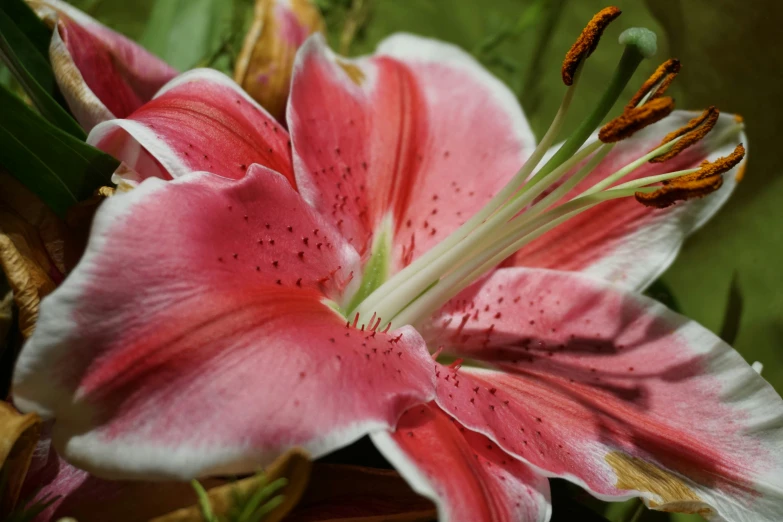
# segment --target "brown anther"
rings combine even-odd
[[[568,86],[572,85],[576,71],[581,62],[592,54],[596,48],[603,32],[608,25],[622,13],[617,7],[607,7],[598,12],[590,21],[567,53],[562,65],[562,74],[563,82]]]
[[[702,179],[697,179],[676,184],[671,184],[664,186],[652,193],[645,193],[639,192],[635,193],[635,199],[647,207],[661,208],[665,208],[672,205],[676,202],[703,197],[719,189],[723,183],[723,178],[719,174]]]
[[[665,185],[675,185],[682,182],[705,179],[717,175],[721,175],[738,165],[744,157],[746,152],[743,144],[738,144],[729,156],[721,157],[712,162],[705,160],[700,164],[700,168],[697,172],[662,182]]]
[[[599,138],[602,143],[613,143],[628,138],[640,130],[668,116],[674,110],[674,103],[671,97],[664,97],[651,100],[639,107],[626,108],[622,114],[609,122],[599,131]]]
[[[626,111],[635,108],[641,102],[643,98],[655,88],[655,92],[651,95],[650,100],[661,97],[669,87],[681,69],[681,65],[679,60],[672,58],[661,64],[651,76],[645,81],[637,92],[631,99],[626,106]]]
[[[675,139],[680,138],[670,151],[662,155],[650,160],[650,163],[660,163],[668,160],[676,156],[689,147],[702,139],[706,134],[710,132],[717,122],[720,113],[716,107],[712,106],[704,111],[701,115],[691,120],[684,126],[666,135],[659,146],[661,146]]]
[[[702,197],[719,189],[723,183],[722,175],[738,165],[745,156],[745,147],[740,143],[730,155],[719,158],[712,162],[704,161],[697,172],[666,181],[663,186],[654,192],[650,193],[637,192],[635,196],[638,201],[646,206],[658,208],[664,208],[673,204],[677,201]]]

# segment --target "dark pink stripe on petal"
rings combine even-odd
[[[259,164],[281,173],[295,186],[291,162],[290,143],[287,131],[227,77],[213,70],[202,69],[185,73],[165,86],[157,96],[125,119],[107,122],[95,128],[88,138],[88,142],[118,157],[136,171],[142,179],[160,176],[156,169],[148,169],[150,156],[160,163],[171,177],[176,177],[195,171],[204,171],[235,179],[241,178],[252,164]]]
[[[89,31],[66,17],[62,17],[58,25],[59,32],[69,51],[76,66],[90,89],[116,117],[126,117],[146,101],[141,95],[135,92],[130,84],[124,78],[117,59],[107,47]]]
[[[89,245],[81,263],[44,305],[35,333],[22,352],[15,377],[14,397],[18,406],[55,416],[54,441],[66,459],[97,474],[115,477],[179,477],[253,471],[292,446],[301,446],[317,457],[348,443],[372,430],[390,428],[409,406],[433,399],[434,365],[419,334],[410,328],[383,333],[352,328],[327,299],[340,300],[358,265],[358,255],[299,195],[281,175],[256,166],[240,181],[207,174],[192,174],[170,182],[149,179],[133,190],[107,200],[96,216]]]
[[[30,5],[48,22],[56,25],[50,48],[50,57],[57,82],[67,101],[72,112],[86,130],[90,130],[97,124],[113,117],[125,117],[152,97],[157,90],[176,75],[177,71],[133,41],[101,24],[69,4],[58,0],[37,0]]]
[[[454,299],[434,320],[427,336],[431,345],[444,345],[449,353],[482,361],[498,370],[440,368],[438,375],[438,404],[466,426],[486,434],[506,450],[551,475],[578,480],[599,496],[622,497],[636,489],[654,503],[674,505],[675,499],[663,489],[633,477],[634,468],[650,475],[657,468],[664,477],[677,475],[694,497],[726,517],[737,509],[744,513],[759,512],[759,520],[775,520],[771,513],[780,514],[783,428],[783,402],[766,382],[742,360],[740,356],[707,330],[646,298],[583,276],[551,270],[502,269]],[[618,470],[618,461],[632,466]]]
[[[386,216],[392,217],[396,268],[408,263],[464,222],[510,179],[533,149],[533,138],[514,96],[467,54],[453,46],[406,35],[396,35],[381,43],[375,56],[356,60],[341,59],[327,49],[322,38],[315,35],[303,46],[295,66],[288,117],[293,139],[297,180],[308,200],[333,221],[361,253],[368,249],[373,235]]]
[[[678,204],[663,210],[651,209],[640,204],[632,197],[606,202],[573,218],[527,245],[504,264],[508,265],[547,268],[572,271],[583,271],[591,275],[635,289],[643,289],[655,280],[671,263],[685,238],[717,212],[728,199],[735,185],[733,171],[724,175],[724,186],[718,192],[701,199]],[[677,110],[667,119],[642,131],[629,140],[620,142],[587,179],[568,194],[568,198],[575,197],[596,183],[656,148],[665,134],[683,125],[697,114]],[[729,154],[745,136],[738,135],[732,140],[719,141],[736,122],[732,115],[722,115],[707,139],[665,163],[647,163],[625,179],[625,181],[696,167],[706,159],[712,160]]]
[[[438,506],[441,519],[453,522],[544,522],[549,520],[551,509],[549,502],[549,487],[547,479],[538,475],[523,463],[505,452],[483,435],[469,430],[447,415],[435,404],[414,406],[400,419],[395,432],[388,434],[373,434],[376,445],[418,492],[433,499]]]

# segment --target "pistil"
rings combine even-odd
[[[568,87],[560,107],[549,129],[530,157],[505,187],[500,191],[475,215],[437,245],[421,256],[379,287],[364,300],[357,309],[363,312],[375,309],[388,294],[456,246],[503,206],[520,190],[527,190],[575,154],[612,107],[645,55],[655,52],[654,45],[649,44],[650,36],[644,33],[644,38],[634,37],[625,42],[626,48],[608,89],[595,109],[574,134],[532,179],[528,179],[558,136],[573,98],[584,62],[596,48],[603,32],[610,22],[622,14],[616,7],[608,7],[596,14],[587,25],[567,54],[562,67],[563,81]]]
[[[669,115],[673,109],[673,99],[663,96],[680,68],[679,61],[665,61],[644,84],[625,107],[623,113],[602,128],[598,140],[584,145],[609,112],[643,58],[650,57],[655,51],[655,35],[646,29],[635,28],[625,31],[619,38],[626,48],[604,95],[591,113],[546,163],[535,170],[560,130],[584,61],[595,48],[599,36],[608,23],[620,14],[614,7],[596,15],[567,56],[563,66],[563,80],[569,87],[560,109],[548,132],[529,160],[512,179],[484,208],[438,245],[370,293],[364,300],[354,299],[356,317],[383,317],[387,328],[410,324],[416,325],[481,276],[527,244],[571,218],[606,201],[634,196],[641,204],[662,208],[680,200],[703,196],[721,187],[723,174],[741,161],[745,151],[740,145],[731,156],[712,163],[703,163],[699,168],[682,170],[617,184],[646,163],[670,159],[703,138],[717,124],[718,110],[712,107],[680,129],[667,135],[655,149],[641,156],[564,203],[554,206],[589,176],[618,142]],[[734,131],[742,129],[739,122]]]

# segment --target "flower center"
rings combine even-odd
[[[369,328],[397,327],[406,324],[416,325],[427,318],[455,295],[528,243],[573,217],[605,201],[634,196],[642,204],[661,208],[680,200],[703,196],[721,187],[723,173],[735,166],[745,153],[741,146],[729,157],[691,169],[678,171],[616,184],[647,162],[666,161],[705,136],[716,124],[718,113],[713,106],[678,131],[665,136],[658,147],[601,180],[574,198],[565,197],[596,168],[617,143],[645,127],[666,117],[673,109],[673,100],[663,95],[679,70],[679,62],[671,59],[660,66],[625,107],[623,113],[602,128],[597,141],[584,145],[615,104],[642,60],[652,56],[656,49],[654,32],[641,28],[627,29],[619,38],[625,49],[612,78],[597,105],[550,159],[540,166],[546,152],[557,138],[574,95],[584,61],[593,52],[604,28],[620,14],[616,8],[607,8],[598,13],[587,26],[567,55],[563,65],[563,79],[568,87],[560,108],[547,132],[529,159],[505,187],[494,196],[480,211],[444,240],[388,280],[374,268],[377,252],[370,261],[361,287],[348,306],[349,317]],[[385,268],[389,250],[385,233],[379,245],[384,248],[379,267]],[[718,142],[736,137],[742,128],[740,121]]]

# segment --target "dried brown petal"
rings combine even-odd
[[[67,227],[41,200],[14,178],[5,172],[0,171],[0,211],[13,214],[36,229],[36,234],[40,239],[40,246],[42,246],[42,255],[49,262],[53,264],[55,269],[61,273],[65,273],[67,269],[64,260],[64,245],[67,234]]]
[[[0,232],[0,265],[13,292],[15,302],[19,310],[19,327],[23,336],[27,338],[32,334],[37,319],[40,300],[55,288],[55,284],[46,272],[35,260],[36,251],[27,243],[25,235]],[[7,217],[0,214],[0,218]],[[7,230],[7,226],[2,228]]]
[[[235,67],[234,76],[235,81],[279,121],[283,121],[289,89],[294,58],[298,48],[310,34],[324,30],[324,22],[316,6],[309,0],[255,0],[254,19],[246,37]]]
[[[22,414],[17,411],[9,404],[5,402],[0,402],[0,462],[2,466],[0,472],[6,481],[5,486],[0,502],[0,519],[4,519],[14,509],[23,483],[32,459],[33,453],[40,434],[41,422],[38,416],[34,413]]]

